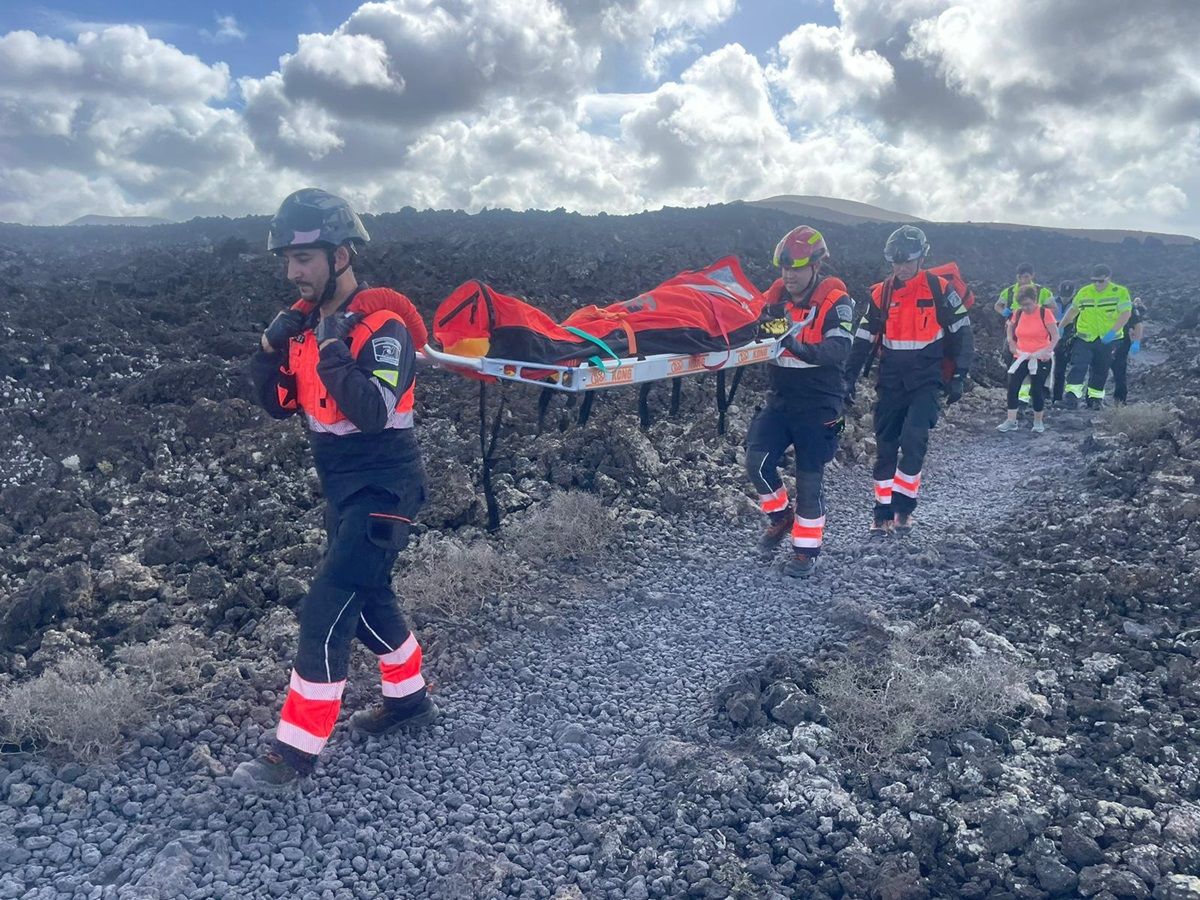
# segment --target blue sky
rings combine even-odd
[[[280,55],[295,51],[299,32],[329,32],[342,22],[361,4],[355,0],[330,0],[320,3],[287,3],[277,0],[210,6],[200,3],[166,3],[152,6],[129,0],[95,0],[42,5],[15,3],[0,5],[0,33],[21,29],[63,38],[74,37],[80,30],[114,24],[140,24],[149,33],[208,63],[227,62],[234,76],[263,76],[276,69]],[[232,15],[246,38],[219,37],[219,17]]]
[[[1200,232],[1200,41],[1196,40],[1196,0],[1049,0],[1037,3],[987,0],[405,0],[203,4],[79,0],[0,7],[0,220],[54,225],[85,213],[179,217],[268,211],[294,186],[314,184],[343,193],[368,213],[400,208],[557,208],[618,213],[792,194],[839,196],[933,219]]]

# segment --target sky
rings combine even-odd
[[[411,0],[162,4],[109,0],[0,7],[0,221],[57,225],[84,214],[190,217],[268,213],[293,189],[313,185],[344,195],[364,213],[414,208],[536,208],[618,213],[792,194],[839,196],[932,219],[1155,230],[1200,235],[1200,14],[1192,0],[764,0]]]

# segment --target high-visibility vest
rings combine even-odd
[[[1018,295],[1021,285],[1017,283],[1004,289],[1000,295],[1000,301],[1014,311],[1019,308]],[[1038,290],[1038,306],[1050,306],[1053,302],[1054,296],[1051,290],[1036,283],[1030,284]]]
[[[1072,306],[1078,310],[1078,317],[1076,321],[1076,335],[1086,343],[1097,340],[1115,327],[1117,321],[1123,313],[1132,311],[1132,301],[1126,287],[1110,282],[1099,292],[1091,282],[1079,289],[1073,298]],[[1115,337],[1122,338],[1124,333],[1123,328]]]
[[[765,294],[769,304],[785,300],[788,318],[793,323],[803,323],[795,336],[798,343],[807,344],[819,344],[824,338],[826,317],[839,300],[848,296],[844,283],[836,277],[826,277],[819,282],[807,305],[800,306],[787,300],[787,293],[780,278]],[[786,349],[774,360],[775,365],[790,368],[816,368],[815,364],[803,361]]]
[[[880,308],[885,322],[882,337],[882,347],[891,350],[917,350],[922,349],[942,339],[945,333],[938,319],[937,303],[931,280],[936,279],[942,297],[946,296],[950,290],[946,280],[923,270],[901,287],[890,292],[888,309],[883,309],[883,298],[886,281],[873,286],[871,295],[873,303]]]
[[[295,377],[295,393],[281,385],[279,389],[279,404],[285,408],[298,408],[317,423],[337,431],[351,431],[356,430],[339,408],[317,372],[321,352],[311,328],[293,338],[289,345],[286,372]],[[388,321],[397,321],[413,332],[406,322],[415,311],[406,297],[388,289],[373,288],[360,291],[345,308],[345,312],[359,312],[366,315],[349,333],[351,355],[356,358],[367,341]],[[415,397],[415,380],[399,397],[388,424],[392,428],[412,428],[413,412]],[[296,303],[296,308],[312,309],[311,304]]]

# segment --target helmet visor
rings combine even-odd
[[[916,242],[904,240],[885,248],[884,255],[886,261],[895,264],[900,264],[920,259],[925,253],[924,246]]]

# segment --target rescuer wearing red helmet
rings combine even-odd
[[[844,364],[851,348],[854,304],[841,280],[820,274],[830,255],[822,234],[809,226],[799,226],[783,237],[775,249],[773,263],[782,275],[766,292],[765,331],[784,335],[784,350],[769,370],[770,390],[765,406],[755,415],[746,438],[746,470],[770,522],[759,544],[765,552],[772,552],[790,531],[793,557],[784,565],[784,573],[798,578],[812,574],[822,546],[825,518],[822,484],[824,467],[835,456],[843,424],[844,390]],[[789,446],[794,448],[796,467],[796,497],[794,512],[778,468]]]
[[[336,723],[347,676],[351,643],[355,635],[379,658],[383,703],[351,717],[351,728],[371,735],[428,724],[438,716],[421,673],[422,650],[408,628],[391,587],[391,572],[399,551],[407,544],[410,522],[425,499],[423,464],[412,426],[415,350],[426,342],[426,327],[407,297],[386,288],[372,288],[356,281],[351,264],[358,247],[370,240],[366,229],[346,200],[316,189],[304,189],[286,197],[269,226],[268,250],[287,259],[287,277],[299,290],[300,300],[278,314],[262,334],[261,347],[250,363],[256,401],[275,419],[303,413],[326,506],[327,547],[316,576],[299,609],[299,640],[286,698],[272,748],[259,759],[242,763],[234,773],[234,783],[258,789],[283,788],[311,772]]]
[[[873,469],[875,497],[872,534],[906,533],[911,530],[930,433],[939,418],[939,397],[944,391],[950,404],[962,398],[965,378],[975,353],[967,307],[947,280],[920,269],[930,250],[924,231],[909,224],[892,232],[885,245],[884,257],[892,266],[892,276],[872,287],[871,302],[858,328],[847,365],[847,395],[852,398],[857,380],[872,352],[879,351],[877,400],[873,415],[878,455]],[[943,385],[943,359],[953,362],[953,375]]]

